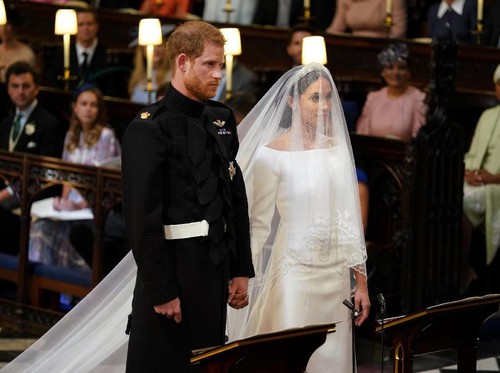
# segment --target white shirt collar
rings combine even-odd
[[[442,0],[439,7],[437,14],[437,18],[442,18],[447,11],[451,7],[454,11],[460,15],[462,16],[465,3],[465,0],[454,0],[450,6],[447,4],[445,0]]]
[[[78,58],[79,62],[82,63],[83,61],[83,52],[87,52],[88,56],[87,57],[89,62],[91,60],[98,43],[97,37],[91,46],[87,48],[83,47],[78,41],[75,45]]]
[[[30,116],[34,110],[38,102],[38,101],[35,97],[35,100],[25,109],[21,111],[16,107],[16,117],[18,114],[22,114],[21,124],[21,128],[23,127],[27,120]]]

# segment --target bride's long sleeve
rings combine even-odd
[[[256,276],[262,274],[262,251],[271,231],[271,227],[274,214],[279,183],[279,177],[276,165],[276,157],[269,155],[277,152],[264,147],[256,157],[252,190],[253,195],[250,214],[252,255]],[[267,155],[262,155],[264,151]]]

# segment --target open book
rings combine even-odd
[[[54,197],[49,198],[33,202],[31,209],[31,216],[34,218],[45,218],[53,220],[93,220],[93,215],[92,210],[88,208],[78,210],[66,211],[60,211],[54,210],[53,205],[54,201]]]

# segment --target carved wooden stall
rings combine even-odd
[[[17,285],[17,300],[18,304],[40,305],[41,300],[40,296],[44,290],[67,293],[81,297],[87,294],[102,278],[102,228],[106,214],[111,208],[121,201],[121,176],[118,170],[89,166],[77,165],[54,158],[7,152],[0,149],[0,176],[12,186],[20,198],[21,233],[19,255],[14,259],[17,265],[16,276],[12,276],[13,269],[5,267],[4,259],[0,264],[0,279],[14,281]],[[33,202],[50,194],[50,189],[62,185],[70,185],[79,190],[89,203],[94,215],[94,243],[92,273],[79,273],[41,264],[31,263],[28,259],[29,232],[31,219],[30,210]]]
[[[351,141],[357,166],[362,169],[368,174],[370,195],[370,203],[368,224],[366,236],[367,240],[368,259],[367,263],[369,291],[372,296],[383,292],[388,303],[388,311],[392,313],[400,309],[402,294],[401,290],[407,280],[402,274],[402,257],[408,246],[407,237],[407,228],[409,224],[409,198],[413,193],[412,185],[407,183],[413,171],[409,168],[409,160],[406,155],[409,146],[402,141],[355,134],[351,134]]]
[[[446,43],[435,48],[430,111],[427,123],[410,143],[406,144],[396,140],[380,139],[356,135],[351,136],[357,165],[369,173],[371,202],[367,240],[375,244],[369,246],[368,268],[371,275],[371,293],[388,293],[393,308],[390,313],[407,313],[441,302],[458,299],[463,257],[461,242],[463,170],[463,158],[465,150],[464,130],[450,117],[452,106],[449,101],[454,89],[453,80],[456,67],[456,46]]]

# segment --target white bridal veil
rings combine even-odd
[[[37,372],[43,373],[84,372],[125,372],[126,353],[128,337],[125,333],[128,315],[130,312],[136,272],[136,264],[130,252],[101,283],[43,336],[9,364],[2,369],[2,373]]]

